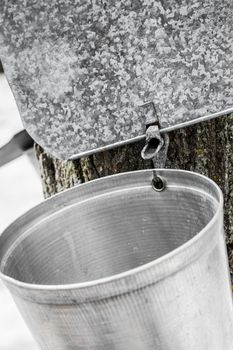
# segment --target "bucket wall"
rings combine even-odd
[[[146,170],[112,176],[81,185],[57,195],[31,210],[11,225],[0,238],[0,260],[1,276],[10,290],[19,309],[41,348],[55,350],[69,349],[164,350],[233,350],[233,317],[232,300],[223,227],[223,201],[221,191],[212,181],[198,174],[175,170],[158,170],[158,174],[165,179],[166,189],[162,192],[155,192],[151,185],[153,171]]]

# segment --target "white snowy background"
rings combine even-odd
[[[42,189],[39,174],[35,167],[30,159],[34,156],[32,150],[28,155],[24,155],[0,168],[0,235],[5,227],[10,224],[13,220],[39,202],[43,200]],[[8,291],[0,280],[0,350],[38,350],[37,346],[19,313]],[[12,136],[23,128],[14,99],[6,80],[3,74],[0,74],[0,147],[6,143]]]

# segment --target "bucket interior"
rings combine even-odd
[[[94,280],[113,275],[132,269],[152,261],[182,245],[193,237],[209,223],[216,211],[218,203],[211,195],[190,187],[174,186],[160,193],[153,190],[151,186],[112,191],[108,191],[99,196],[92,196],[87,200],[76,203],[56,212],[42,220],[18,237],[5,254],[1,262],[1,272],[17,280],[29,283],[49,285],[68,284]]]

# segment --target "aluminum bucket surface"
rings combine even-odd
[[[220,190],[210,179],[194,173],[176,170],[158,170],[158,174],[166,180],[167,188],[162,192],[155,192],[151,186],[152,170],[145,170],[106,177],[68,190],[42,203],[21,217],[5,230],[0,239],[0,264],[1,276],[10,290],[24,318],[41,348],[46,349],[147,350],[233,350],[233,312],[227,260],[223,231],[223,198]]]

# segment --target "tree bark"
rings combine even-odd
[[[170,142],[166,168],[173,168],[184,169],[197,172],[207,176],[214,180],[220,187],[224,194],[225,204],[225,229],[228,251],[231,274],[233,281],[233,177],[232,173],[233,169],[233,114],[228,116],[223,117],[170,133]],[[44,194],[46,198],[56,193],[80,183],[86,182],[101,177],[122,172],[150,168],[152,167],[151,162],[142,160],[140,154],[144,142],[140,142],[100,153],[74,161],[63,161],[56,159],[45,153],[43,149],[37,145],[35,147],[38,160],[40,165]]]

